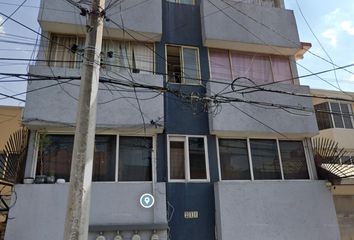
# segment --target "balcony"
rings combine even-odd
[[[215,199],[216,224],[218,239],[250,239],[254,240],[275,239],[305,239],[328,240],[339,239],[339,229],[335,213],[335,209],[331,194],[326,187],[324,182],[318,181],[285,181],[283,182],[271,181],[265,182],[219,182],[214,185]]]
[[[211,2],[205,1],[201,1],[201,14],[203,42],[206,47],[219,48],[242,51],[264,53],[282,55],[294,55],[303,48],[300,42],[295,19],[293,11],[280,8],[262,6],[258,4],[253,4],[231,0],[219,0]]]
[[[119,130],[127,130],[131,129],[136,131],[144,128],[144,123],[142,119],[142,114],[144,117],[146,131],[158,132],[162,132],[164,114],[163,95],[146,89],[136,88],[136,94],[139,99],[145,99],[139,101],[142,112],[140,112],[138,103],[133,88],[127,87],[122,89],[122,86],[116,85],[105,85],[100,83],[98,96],[97,119],[97,127],[108,128]],[[74,127],[76,120],[76,116],[79,94],[79,80],[67,82],[67,80],[61,80],[61,84],[52,80],[42,80],[40,81],[33,81],[28,84],[28,90],[25,109],[23,115],[23,120],[26,125],[30,127],[53,126],[59,126]],[[131,75],[126,72],[119,72],[115,74],[101,70],[101,77],[113,78],[117,78],[128,83],[131,78],[137,83],[162,87],[163,83],[163,76],[157,75],[140,73]],[[42,66],[30,66],[29,73],[48,76],[59,76],[63,77],[67,76],[76,77],[80,77],[80,70],[76,69]],[[150,124],[152,120],[155,124]]]
[[[280,83],[274,83],[263,88],[271,91],[255,91],[251,93],[236,92],[242,88],[237,86],[234,93],[229,86],[226,90],[225,85],[215,82],[209,82],[209,91],[211,96],[221,92],[231,92],[223,96],[227,97],[236,98],[242,101],[253,101],[250,103],[241,102],[223,103],[215,114],[210,116],[209,126],[211,134],[223,137],[232,136],[240,136],[257,137],[266,135],[268,137],[280,137],[279,132],[284,136],[297,138],[312,137],[318,133],[316,118],[314,113],[295,110],[291,109],[260,105],[255,103],[262,103],[279,104],[283,106],[300,107],[304,107],[309,111],[313,110],[312,99],[308,97],[303,97],[274,92],[274,91],[291,92],[298,94],[310,94],[309,87]],[[249,82],[243,81],[237,81],[238,86],[253,86]]]
[[[91,200],[90,218],[89,222],[91,235],[89,239],[95,239],[92,235],[97,235],[97,231],[114,232],[118,230],[126,231],[141,230],[164,230],[167,228],[166,209],[166,192],[164,183],[156,183],[155,187],[150,183],[103,183],[94,182],[92,187]],[[69,184],[64,184],[36,184],[16,185],[17,200],[10,212],[10,216],[15,218],[8,222],[7,226],[5,239],[40,239],[63,240],[64,225]],[[148,209],[143,208],[139,203],[140,197],[144,193],[153,193],[155,199],[155,203],[153,207]]]
[[[124,0],[110,8],[107,9],[106,14],[111,21],[109,22],[105,22],[106,29],[104,32],[104,37],[115,38],[134,39],[146,42],[148,41],[155,42],[160,40],[162,33],[162,4],[161,0],[152,0],[148,1],[140,0]],[[86,30],[86,17],[80,16],[80,10],[76,7],[64,0],[42,0],[38,20],[43,31],[70,34],[85,34]],[[122,31],[123,25],[126,32]],[[109,4],[107,0],[105,4]]]

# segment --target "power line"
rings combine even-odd
[[[245,88],[253,88],[266,86],[278,83],[286,82],[294,80],[294,79],[312,77],[310,76],[315,76],[334,71],[335,70],[345,69],[347,68],[354,67],[354,64],[347,64],[347,65],[336,67],[338,68],[333,69],[329,69],[301,76],[284,79],[274,82],[256,85],[254,86],[249,86]],[[79,63],[83,61],[56,60],[32,59],[20,58],[0,58],[0,60],[7,61],[25,61],[44,62],[51,63],[49,62],[68,63]],[[209,80],[203,79],[199,79],[198,77],[199,80],[222,84],[227,85],[231,85],[232,82],[226,82],[218,81],[210,79]],[[102,63],[102,65],[107,66],[122,68],[131,69],[131,67],[129,67],[122,65],[110,64],[106,63]],[[153,71],[145,70],[141,70],[141,71],[149,73],[155,73],[159,75],[169,75],[166,73],[162,73]],[[238,77],[241,78],[247,78],[245,77]],[[245,89],[240,89],[243,90],[247,90]],[[2,74],[1,72],[0,75]]]
[[[1,22],[3,23],[0,23],[0,27],[4,25],[7,21],[8,20],[24,5],[27,1],[28,0],[24,0],[11,14],[7,17],[6,17],[4,21]]]
[[[336,66],[336,65],[324,47],[319,39],[316,35],[315,33],[308,22],[299,4],[298,0],[296,0],[296,3],[298,7],[299,11],[305,22],[312,34],[315,38],[321,48],[327,56],[331,62],[334,69]],[[340,88],[340,86],[337,77],[336,71],[334,71],[334,76],[335,76],[338,87]]]
[[[208,2],[218,9],[226,16],[232,21],[235,23],[258,40],[260,41],[272,49],[280,53],[279,50],[272,46],[268,44],[261,38],[257,35],[249,30],[247,27],[240,23],[232,17],[219,7],[210,0],[208,0]],[[333,85],[327,81],[317,76],[317,77],[321,79],[328,84],[336,88],[345,94],[347,94],[339,88]],[[312,71],[298,63],[296,64],[302,67],[311,73],[312,73]],[[274,84],[275,82],[268,84]],[[261,24],[263,25],[265,24],[259,23]],[[258,24],[259,22],[257,20]],[[238,8],[237,10],[239,11]],[[228,4],[227,2],[226,4]],[[236,9],[235,7],[234,9]],[[253,19],[252,17],[251,19]],[[267,26],[266,24],[265,26]],[[270,29],[272,29],[271,27]]]
[[[280,32],[273,28],[263,23],[258,21],[258,20],[239,9],[227,2],[224,3],[228,5],[228,6],[232,8],[241,14],[247,17],[256,23],[270,30],[276,34],[289,42],[297,45],[298,43],[290,39]],[[323,47],[314,33],[313,31],[313,33],[314,35],[318,41],[320,45],[324,51],[330,59],[330,61],[322,57],[317,54],[313,53],[311,50],[307,50],[307,52],[308,52],[322,60],[326,62],[332,64],[330,65],[338,67],[338,65],[334,64],[332,59],[330,57],[327,52]],[[305,18],[306,23],[312,32],[312,29],[306,20]],[[346,70],[349,73],[354,74],[353,72]],[[299,8],[302,14],[302,12],[300,8],[300,6]],[[298,47],[301,47],[301,45],[298,45]]]

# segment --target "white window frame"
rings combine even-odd
[[[110,183],[148,183],[157,182],[156,162],[157,158],[156,152],[157,146],[157,136],[155,135],[148,135],[124,134],[115,134],[117,133],[108,134],[110,133],[104,134],[97,133],[96,135],[100,135],[115,136],[116,138],[116,155],[115,162],[116,166],[115,173],[115,180],[113,181],[107,181]],[[120,137],[142,137],[151,138],[152,140],[151,160],[152,174],[151,172],[152,180],[150,181],[118,181],[119,167],[119,143]],[[36,176],[36,172],[38,159],[39,144],[40,133],[37,132],[36,135],[35,142],[34,155],[34,159],[31,170],[31,176],[34,177]],[[73,132],[58,132],[50,131],[45,134],[50,135],[71,135],[75,136]],[[108,182],[106,181],[96,181],[99,182]]]
[[[210,182],[209,163],[208,149],[207,142],[207,137],[202,135],[167,135],[167,170],[168,182]],[[189,148],[189,138],[202,138],[204,141],[205,162],[206,174],[206,179],[191,179],[190,176],[190,169]],[[185,179],[171,179],[170,174],[170,141],[179,141],[184,142],[184,157],[185,155],[184,163]]]
[[[338,128],[335,124],[331,103],[337,103],[339,105],[340,113],[342,115],[340,115],[343,125],[343,129],[350,129],[354,129],[354,116],[350,116],[353,128],[346,128],[344,120],[343,115],[344,114],[342,110],[341,104],[344,104],[350,107],[350,113],[348,113],[353,115],[353,111],[352,106],[350,103],[341,102],[337,102],[331,101],[330,102],[326,102],[328,105],[330,113],[332,124],[333,128]]]
[[[202,85],[201,74],[200,57],[199,48],[194,46],[181,45],[171,44],[166,44],[165,47],[165,64],[166,78],[166,82],[170,84],[190,85],[194,86],[198,86]],[[198,73],[198,77],[196,79],[200,80],[199,81],[198,83],[187,83],[185,82],[184,69],[184,61],[183,50],[184,48],[195,49],[196,49]],[[177,47],[181,48],[180,49],[180,56],[181,74],[181,78],[182,82],[180,83],[170,82],[168,79],[168,55],[167,50],[168,46]]]
[[[224,182],[232,182],[236,181],[240,182],[261,181],[309,181],[314,179],[311,166],[310,165],[308,149],[305,146],[305,139],[284,139],[264,137],[238,137],[216,137],[216,144],[218,165],[219,181]],[[247,142],[248,157],[249,161],[250,173],[251,179],[245,179],[223,180],[222,178],[220,156],[219,141],[220,139],[239,140],[246,140]],[[277,144],[277,148],[279,159],[280,168],[281,174],[281,179],[254,179],[253,165],[250,141],[253,140],[275,140]],[[280,148],[280,141],[291,141],[302,142],[303,147],[304,151],[306,164],[309,177],[308,179],[285,179]]]

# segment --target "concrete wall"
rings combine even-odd
[[[255,104],[236,102],[231,104],[227,103],[222,104],[219,113],[213,116],[211,114],[209,123],[211,133],[221,136],[242,136],[255,137],[266,134],[269,138],[271,136],[282,137],[272,129],[282,133],[288,137],[310,137],[318,134],[318,129],[315,114],[311,112],[305,112],[297,110],[286,109],[287,111],[271,106],[263,106]],[[299,107],[304,107],[308,110],[313,111],[312,100],[307,97],[303,97],[271,92],[257,91],[252,93],[242,94],[241,92],[224,95],[233,98],[238,98],[245,101],[264,102]],[[302,94],[309,94],[309,88],[306,86],[301,86],[279,83],[263,87],[266,89],[297,93]],[[225,85],[214,83],[209,83],[209,92],[213,94],[221,92],[225,87]],[[245,81],[237,81],[236,85],[247,86],[253,86]],[[230,86],[224,92],[232,91]],[[235,87],[236,90],[242,87]]]
[[[233,239],[242,240],[300,240],[340,240],[338,225],[335,214],[335,210],[330,191],[326,187],[324,182],[316,181],[260,181],[258,182],[220,182],[215,185],[216,222],[218,234],[218,239],[225,240]]]
[[[127,33],[123,34],[122,27],[136,38],[142,41],[159,41],[162,33],[162,11],[161,0],[124,0],[110,8],[107,9],[107,16],[112,22],[105,22],[106,27],[108,27],[107,31],[104,31],[104,35],[114,38],[132,38]],[[86,18],[80,15],[80,10],[76,7],[64,0],[42,0],[38,19],[43,31],[71,34],[85,34],[86,24]],[[107,6],[110,1],[106,1]],[[86,6],[88,10],[91,7]]]
[[[203,41],[205,46],[216,48],[231,49],[243,51],[258,52],[288,55],[293,55],[297,50],[301,48],[295,19],[293,11],[280,8],[271,8],[265,7],[255,4],[249,4],[227,0],[223,1],[219,0],[210,2],[206,0],[201,0],[201,14]]]
[[[1,153],[5,146],[5,145],[9,138],[12,133],[13,135],[13,133],[21,128],[21,119],[23,107],[7,106],[0,106],[0,120],[1,124],[0,143],[0,153]]]
[[[67,126],[71,126],[75,124],[77,106],[79,93],[79,81],[73,81],[59,85],[56,81],[46,80],[44,81],[35,81],[29,82],[27,90],[30,92],[27,95],[23,119],[26,124],[30,126],[62,125]],[[127,87],[122,90],[122,86],[100,84],[98,100],[97,119],[97,126],[118,129],[122,128],[139,130],[143,129],[143,121],[133,89],[134,88]],[[146,127],[156,131],[163,128],[163,123],[164,113],[163,96],[149,90],[136,88],[136,90],[145,121]],[[52,68],[41,66],[31,66],[29,73],[51,76],[53,74],[56,76],[79,76],[79,70],[75,69]],[[138,83],[156,86],[163,86],[163,76],[146,74],[132,74],[134,80]],[[105,72],[101,72],[101,77],[117,78],[121,81],[128,83],[131,79],[128,73],[122,73],[107,76]],[[149,123],[151,120],[160,123],[158,127]],[[42,88],[42,90],[31,91],[31,90]]]
[[[153,225],[167,225],[166,210],[165,183],[157,183],[155,192],[153,190],[152,183],[99,183],[93,183],[91,200],[90,221],[90,227],[95,226],[96,231],[92,232],[90,239],[94,239],[100,228],[105,229],[110,226],[117,226],[111,230],[112,232],[124,228],[128,225],[132,227],[137,226],[132,230],[137,230],[146,225],[150,225],[153,231]],[[11,218],[8,222],[5,239],[10,240],[21,239],[36,240],[41,239],[62,240],[63,236],[67,198],[69,188],[69,184],[32,184],[30,185],[16,185],[15,190],[17,194],[17,198],[13,196],[13,207],[10,211],[9,216]],[[147,209],[140,206],[139,202],[140,196],[144,193],[152,193],[155,197],[155,203],[153,208]],[[161,239],[166,239],[166,232],[161,232]],[[142,239],[149,239],[145,233],[146,237]],[[128,232],[126,234],[132,234]]]
[[[341,239],[342,240],[353,240],[354,238],[354,196],[352,195],[345,196],[341,195],[334,195],[333,197],[335,205],[338,221],[340,227]],[[350,185],[350,186],[352,188],[352,192],[354,189],[354,185]]]
[[[315,137],[320,137],[327,138],[331,139],[337,142],[339,148],[344,148],[348,151],[350,152],[354,152],[354,143],[353,139],[354,133],[354,129],[334,128],[330,128],[332,129],[327,129],[321,130],[319,135]]]

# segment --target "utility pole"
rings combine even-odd
[[[97,98],[99,80],[100,60],[100,55],[102,43],[103,24],[105,0],[92,0],[92,9],[88,12],[89,16],[89,25],[87,29],[84,57],[84,61],[81,73],[80,94],[77,114],[74,144],[71,167],[70,186],[67,204],[66,218],[65,223],[64,240],[88,240],[89,214],[91,193],[92,175],[95,137]]]

